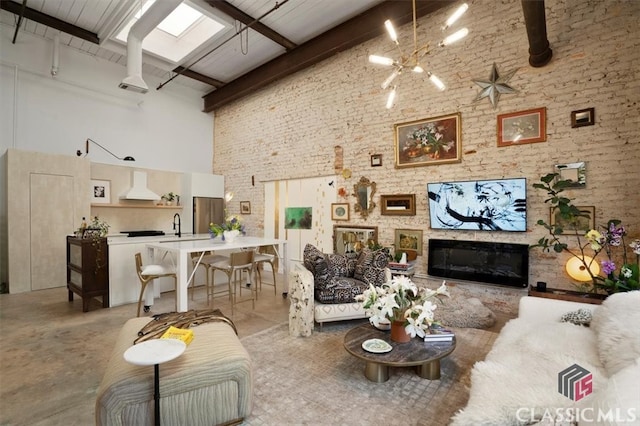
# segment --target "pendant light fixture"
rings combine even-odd
[[[400,53],[400,58],[396,60],[388,57],[377,55],[369,55],[369,62],[380,65],[393,67],[392,73],[382,82],[381,87],[384,90],[389,90],[386,107],[390,108],[394,105],[397,92],[396,87],[393,83],[399,75],[406,70],[410,70],[415,73],[424,73],[425,70],[419,61],[430,52],[429,45],[425,44],[419,47],[417,40],[417,25],[416,0],[412,0],[413,12],[413,38],[414,44],[412,53],[405,54],[400,45],[394,26],[390,20],[386,20],[384,24],[390,38],[397,47]],[[468,33],[468,28],[463,28],[445,38],[436,45],[439,47],[443,47],[453,43],[465,37]],[[448,29],[468,10],[468,5],[464,3],[453,13],[442,28],[442,32]],[[432,84],[440,90],[445,90],[446,86],[439,78],[429,71],[427,71],[427,75]]]

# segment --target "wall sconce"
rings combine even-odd
[[[233,199],[234,195],[234,193],[230,191],[225,193],[224,198],[227,203],[231,201]]]
[[[88,155],[89,151],[89,142],[90,142],[96,145],[114,157],[120,160],[125,161],[135,161],[135,159],[131,156],[126,156],[122,158],[117,156],[110,151],[106,148],[98,143],[90,139],[87,139],[85,143],[85,156]],[[82,151],[78,150],[77,149],[76,154],[78,157],[82,155]]]
[[[600,268],[597,262],[593,258],[586,256],[582,257],[584,258],[572,257],[567,261],[565,268],[570,277],[577,281],[584,282],[591,281],[593,276],[597,276],[600,272]],[[586,269],[588,265],[589,270]]]

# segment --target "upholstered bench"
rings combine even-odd
[[[253,383],[251,359],[230,325],[220,322],[211,322],[192,327],[194,338],[180,357],[160,365],[161,420],[164,425],[212,425],[239,422],[250,414],[252,406]],[[149,322],[150,318],[135,318],[126,322],[118,337],[102,381],[97,391],[95,411],[96,425],[150,425],[154,423],[153,366],[138,366],[130,364],[123,359],[123,353],[133,344],[139,330]]]

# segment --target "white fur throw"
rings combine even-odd
[[[593,389],[602,389],[606,384],[606,378],[598,357],[595,334],[588,328],[567,323],[538,322],[519,318],[508,322],[502,330],[486,360],[475,364],[471,376],[472,385],[468,405],[452,418],[452,425],[457,426],[480,425],[518,425],[531,424],[541,419],[545,411],[557,408],[593,406],[593,399],[589,396],[575,402],[558,392],[558,373],[574,364],[578,364],[593,374]]]
[[[598,336],[598,348],[600,359],[610,377],[632,363],[640,356],[640,291],[631,291],[633,292],[617,293],[610,296],[595,310],[591,324],[591,327]]]

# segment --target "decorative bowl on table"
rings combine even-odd
[[[386,331],[390,330],[391,326],[391,324],[389,320],[385,319],[385,320],[379,322],[378,325],[373,324],[375,328],[380,329],[378,330]]]

